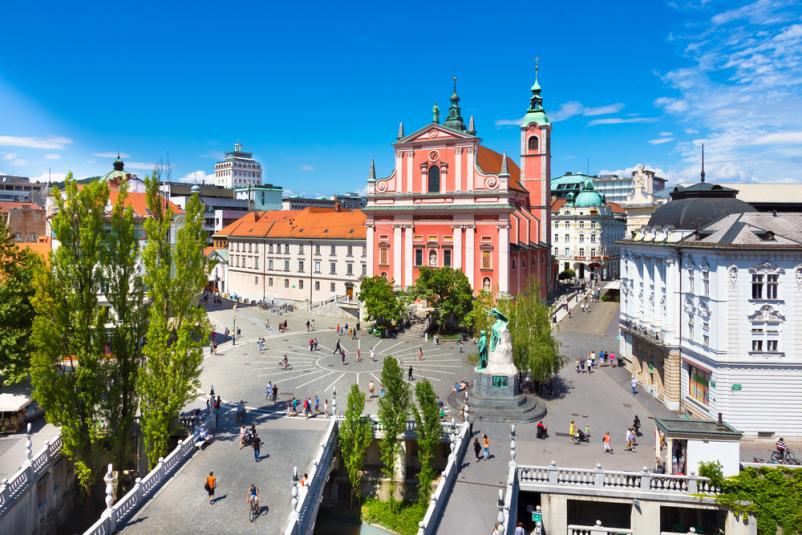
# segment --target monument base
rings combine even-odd
[[[546,407],[533,396],[528,396],[519,392],[518,373],[511,374],[494,372],[486,369],[474,371],[474,383],[468,394],[469,417],[475,421],[522,422],[532,422],[542,419],[546,412]],[[462,414],[462,408],[465,403],[465,394],[452,392],[448,399],[449,404],[458,414]]]

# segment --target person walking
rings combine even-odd
[[[635,376],[633,375],[631,379],[631,390],[633,395],[636,395],[637,393],[637,380]]]
[[[370,380],[368,385],[369,395],[371,400],[375,397],[374,392],[375,394],[375,386],[374,382]]]
[[[408,380],[411,381],[413,380],[413,367],[410,365],[408,369]]]
[[[612,454],[613,452],[610,442],[610,436],[609,432],[606,432],[603,437],[602,439],[603,445],[603,449],[604,453],[608,453]]]
[[[587,366],[588,374],[590,374],[592,373],[592,369],[593,363],[592,358],[589,356],[588,355],[587,362]]]
[[[311,324],[309,320],[306,321],[306,326],[307,332],[309,332],[311,327]]]
[[[336,342],[336,344],[332,354],[336,354],[339,351],[341,351],[341,346],[339,338],[338,338]]]
[[[616,367],[616,358],[614,353],[610,353],[609,356],[609,360],[611,368],[612,367]]]
[[[342,347],[341,349],[340,347],[340,352],[342,364],[345,365],[345,352]]]
[[[275,404],[277,400],[278,392],[278,387],[277,385],[273,385],[272,390],[272,395],[271,400],[273,404]]]
[[[515,529],[514,534],[515,535],[526,535],[522,522],[518,522]]]
[[[575,361],[576,371],[578,375],[580,372],[580,362],[579,358],[576,358]]]
[[[261,439],[254,431],[252,439],[252,444],[255,462],[259,462],[260,458]]]
[[[375,352],[374,347],[371,347],[370,350],[370,359],[371,361],[375,361]]]
[[[477,463],[481,458],[481,453],[482,449],[478,437],[475,437],[473,445],[475,455]]]
[[[424,356],[422,348],[422,347],[423,346],[419,347],[418,356],[418,360],[424,360]]]
[[[212,505],[214,501],[214,497],[216,488],[216,478],[213,471],[210,471],[205,484],[205,488],[207,491],[209,499],[209,504]]]
[[[489,437],[485,434],[484,433],[482,442],[483,450],[483,456],[484,460],[489,460],[490,454],[490,442]]]
[[[576,428],[575,421],[571,419],[569,426],[569,440],[573,440],[575,436],[576,432]]]

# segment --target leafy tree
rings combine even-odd
[[[146,179],[148,209],[151,215],[144,224],[148,240],[143,253],[145,271],[144,278],[150,300],[148,329],[144,352],[146,359],[139,375],[142,423],[148,460],[151,467],[168,451],[171,426],[184,406],[195,396],[202,359],[202,348],[210,329],[205,311],[197,302],[207,280],[207,261],[203,253],[206,235],[203,229],[204,208],[197,194],[193,194],[187,202],[181,228],[176,233],[174,246],[171,242],[171,227],[175,213],[159,194],[157,176]]]
[[[471,311],[466,315],[466,323],[472,330],[474,336],[478,337],[482,330],[489,333],[493,323],[488,311],[497,306],[497,301],[493,294],[483,290],[473,299]]]
[[[400,448],[399,435],[404,432],[410,407],[411,395],[409,385],[403,380],[403,373],[397,360],[391,356],[384,359],[381,381],[385,389],[385,395],[379,399],[378,417],[384,429],[384,437],[380,443],[380,455],[383,473],[390,479],[390,497],[391,503],[395,501],[395,470]]]
[[[107,184],[99,181],[86,184],[79,190],[70,174],[65,183],[65,199],[57,188],[54,194],[58,211],[52,221],[53,236],[61,244],[51,255],[51,268],[40,272],[35,276],[33,305],[36,313],[32,333],[31,379],[35,397],[46,411],[48,420],[61,427],[65,453],[73,460],[81,486],[88,491],[102,461],[101,441],[103,437],[103,424],[97,417],[102,404],[106,386],[104,356],[106,308],[99,306],[98,297],[103,279],[101,265],[104,255],[104,213],[108,197]]]
[[[514,363],[519,370],[530,373],[534,381],[548,380],[561,369],[565,358],[560,354],[558,341],[553,336],[551,316],[549,308],[540,298],[538,284],[533,278],[526,288],[513,300],[501,301],[500,306],[509,320],[508,328],[512,339]]]
[[[428,503],[431,495],[431,484],[436,474],[435,457],[443,432],[439,416],[439,408],[436,395],[432,386],[428,380],[424,380],[416,384],[415,391],[417,406],[414,412],[417,431],[418,457],[421,465],[421,469],[418,476],[419,503],[423,504]]]
[[[28,249],[19,248],[14,242],[4,220],[0,218],[0,372],[4,384],[15,384],[28,377],[30,365],[30,338],[34,315],[34,309],[31,303],[34,293],[34,276],[43,264],[39,256]]]
[[[392,283],[385,278],[380,276],[376,276],[362,279],[360,288],[359,299],[364,303],[368,318],[380,324],[389,323],[396,323],[401,320],[403,309],[403,305],[402,301],[393,289]]]
[[[415,285],[409,289],[410,298],[423,299],[437,312],[435,320],[438,330],[448,329],[453,326],[464,325],[465,318],[472,309],[473,292],[469,281],[463,272],[449,268],[434,268],[422,267]]]
[[[344,415],[344,419],[339,425],[339,446],[352,489],[352,496],[361,497],[362,470],[366,452],[373,438],[372,424],[368,418],[363,415],[365,400],[365,394],[359,390],[358,385],[353,384],[347,399],[347,407]]]
[[[115,465],[121,470],[135,452],[135,443],[132,439],[135,415],[138,408],[137,375],[143,359],[142,347],[147,325],[147,313],[144,302],[144,287],[138,263],[139,248],[133,211],[130,206],[124,206],[127,195],[127,184],[123,182],[111,211],[105,236],[103,270],[106,283],[105,295],[113,311],[113,325],[110,331],[110,347],[113,358],[108,367],[108,386],[104,401],[104,412],[108,425],[112,458]],[[122,488],[123,478],[117,478],[118,495]]]
[[[563,280],[572,279],[576,277],[576,274],[574,270],[569,268],[559,273],[558,278],[558,279],[562,281]]]

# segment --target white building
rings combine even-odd
[[[219,186],[231,189],[232,188],[247,186],[251,185],[255,186],[261,184],[262,180],[262,171],[261,164],[253,158],[253,154],[249,152],[243,152],[241,144],[237,143],[234,146],[234,151],[226,153],[224,160],[215,164],[215,183]]]
[[[361,211],[350,211],[322,208],[308,208],[298,211],[278,211],[250,212],[225,228],[213,237],[215,242],[227,240],[228,256],[226,291],[233,296],[256,301],[285,300],[316,303],[335,297],[356,298],[360,281],[367,273],[367,258],[365,216]]]
[[[619,245],[615,242],[623,238],[626,225],[623,212],[617,205],[606,203],[603,197],[595,191],[591,180],[587,180],[577,197],[570,191],[565,199],[556,199],[552,204],[552,255],[557,262],[559,273],[572,268],[579,279],[588,280],[595,278],[608,280],[619,278]]]
[[[719,415],[749,436],[802,436],[802,261],[802,213],[757,213],[752,206],[736,199],[737,190],[701,182],[687,188],[674,188],[671,201],[654,212],[647,226],[637,231],[633,238],[621,241],[621,355],[645,391],[661,400],[669,409],[713,419]]]
[[[599,193],[603,195],[607,201],[624,204],[632,202],[632,196],[638,194],[639,190],[644,190],[647,195],[651,195],[665,189],[666,179],[658,176],[653,171],[647,170],[640,164],[631,174],[629,177],[610,174],[604,174],[593,178],[594,185]]]

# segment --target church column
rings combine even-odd
[[[504,295],[509,293],[509,275],[510,277],[509,262],[510,247],[509,238],[509,223],[501,223],[498,229],[498,259],[499,273],[498,278],[499,294]]]
[[[402,229],[400,225],[394,226],[393,247],[393,282],[394,286],[401,286],[402,282]]]
[[[410,287],[413,283],[413,225],[404,225],[404,273],[403,288]]]
[[[428,168],[428,164],[425,162],[420,165],[421,177],[421,187],[419,191],[423,193],[427,192],[427,184]]]
[[[462,156],[463,150],[460,146],[455,149],[456,158],[455,156],[455,188],[454,190],[458,192],[462,190],[462,184],[461,186],[462,176]]]
[[[440,166],[441,177],[440,184],[440,193],[446,193],[447,191],[448,167],[448,163],[447,165],[444,161]]]
[[[465,250],[466,248],[465,258],[466,256],[465,265],[465,274],[474,289],[481,288],[481,283],[477,284],[474,278],[474,271],[475,263],[474,256],[476,248],[475,247],[474,225],[467,225],[466,229]]]
[[[405,178],[407,182],[413,178],[407,174],[406,178],[403,174],[403,153],[397,150],[395,158],[396,182],[396,191],[402,191],[404,180]]]
[[[473,149],[469,148],[467,151],[466,165],[468,174],[467,184],[466,191],[472,191],[475,189],[474,180],[474,160]]]
[[[456,270],[460,270],[462,266],[462,226],[453,226],[453,268]]]
[[[414,179],[413,170],[413,159],[414,152],[409,150],[406,154],[406,163],[407,189],[407,193],[413,193],[413,183]]]
[[[375,276],[374,269],[374,224],[369,222],[366,226],[367,268],[367,273],[369,277]]]

